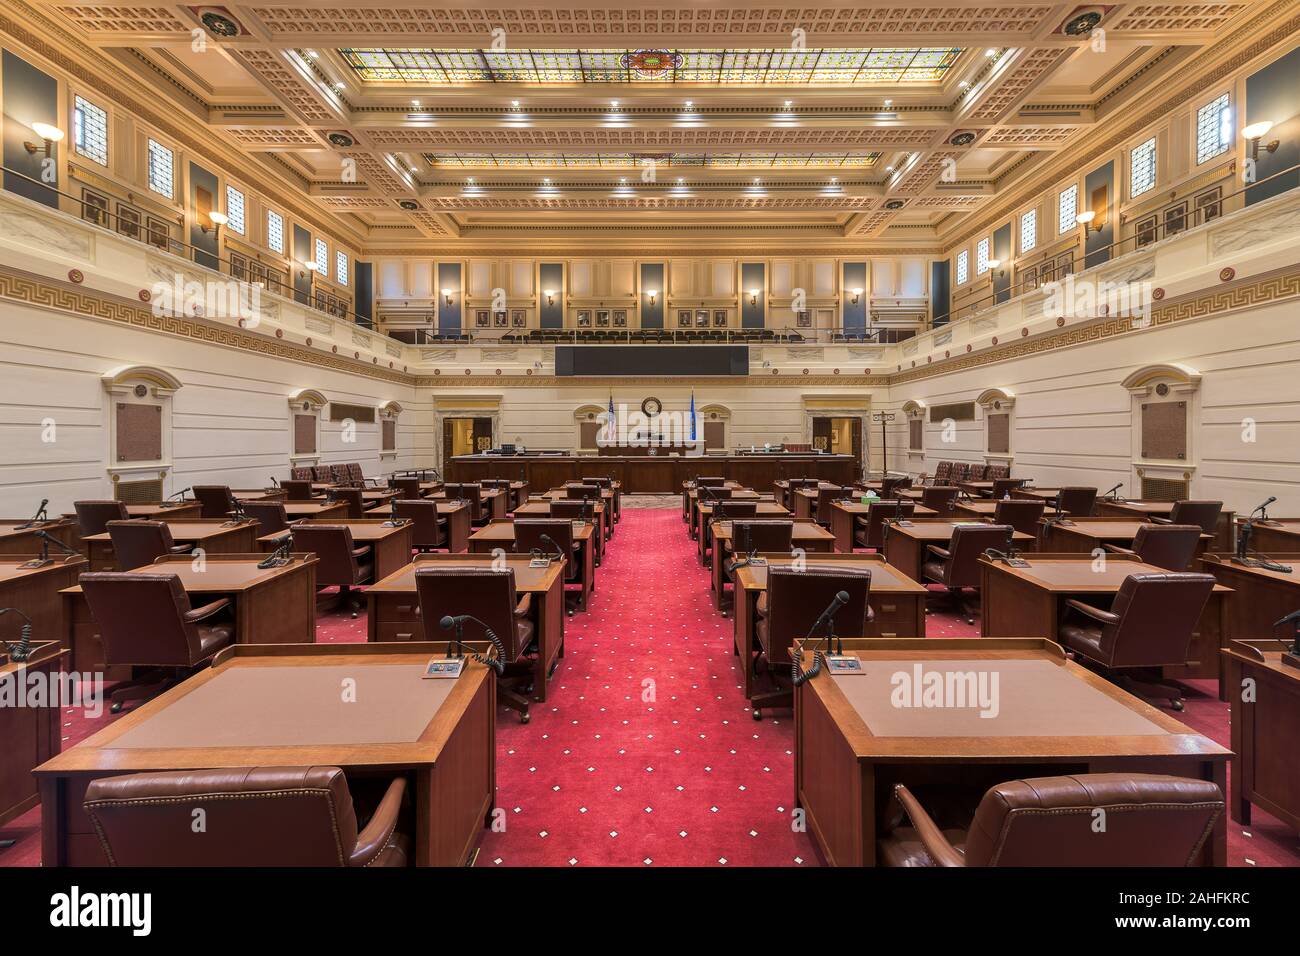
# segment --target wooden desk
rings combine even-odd
[[[614,492],[602,489],[599,500],[602,506],[600,526],[603,541],[612,538],[614,521],[612,520],[615,498]],[[577,500],[582,499],[570,499],[564,488],[550,490],[541,497],[548,501]]]
[[[1272,555],[1271,560],[1293,569],[1290,574],[1235,564],[1230,554],[1206,554],[1199,560],[1204,570],[1214,575],[1218,583],[1232,590],[1235,596],[1227,604],[1226,640],[1253,640],[1288,637],[1287,627],[1275,628],[1273,623],[1300,607],[1300,554]]]
[[[201,548],[206,555],[231,554],[249,554],[257,551],[256,539],[260,526],[253,518],[243,522],[232,522],[228,519],[215,518],[165,522],[176,544],[196,549]],[[109,531],[85,537],[91,571],[110,571],[119,570]],[[190,555],[181,555],[187,561],[192,559]]]
[[[1256,804],[1300,833],[1300,767],[1295,758],[1295,732],[1300,723],[1300,669],[1283,661],[1283,653],[1290,650],[1290,641],[1261,640],[1231,641],[1223,651],[1226,668],[1226,682],[1233,690],[1230,699],[1231,746],[1233,753],[1229,810],[1234,823],[1250,826],[1252,805]],[[1253,694],[1245,693],[1243,681],[1253,681]]]
[[[808,828],[827,862],[837,866],[875,866],[878,835],[897,783],[920,789],[937,784],[958,785],[976,797],[997,783],[1038,776],[1104,772],[1150,773],[1210,780],[1225,789],[1229,751],[1066,658],[1060,647],[1044,639],[975,639],[929,638],[922,642],[908,639],[846,640],[846,649],[868,663],[867,676],[833,677],[824,673],[795,689],[795,802],[805,811]],[[941,671],[991,671],[999,674],[999,713],[982,719],[977,708],[893,708],[889,681],[894,674],[912,675],[916,666]],[[1226,865],[1226,820],[1221,817],[1205,847],[1201,865]],[[803,667],[811,667],[811,654],[805,652]],[[883,680],[884,693],[874,695]]]
[[[713,523],[711,532],[713,536],[715,553],[721,557],[711,562],[711,584],[714,594],[715,606],[720,606],[720,597],[722,593],[723,570],[728,554],[734,546],[732,540],[732,522],[727,520]],[[812,521],[795,521],[792,536],[792,550],[810,553],[832,553],[834,541],[833,535]]]
[[[317,518],[322,519],[328,518],[338,520],[347,518],[348,507],[345,502],[328,503],[323,499],[307,502],[299,501],[282,501],[287,519],[291,522],[303,519]]]
[[[1012,489],[1010,493],[1012,499],[1023,499],[1038,500],[1050,505],[1055,500],[1061,489],[1057,487],[1037,487],[1025,488]]]
[[[1170,519],[1174,502],[1160,501],[1114,499],[1100,497],[1096,501],[1095,512],[1097,516],[1116,516],[1148,520],[1156,517]],[[1234,526],[1235,513],[1229,509],[1220,512],[1215,540],[1210,544],[1210,550],[1231,551],[1235,549]]]
[[[0,740],[4,741],[0,754],[0,827],[20,816],[39,803],[38,787],[32,771],[61,751],[61,706],[72,706],[70,701],[51,699],[48,694],[23,706],[11,705],[0,707]],[[56,688],[62,683],[53,676],[67,668],[67,652],[56,639],[34,642],[29,660],[21,663],[7,661],[7,655],[0,655],[0,687],[5,687],[8,695],[18,696],[17,682],[21,681],[31,688],[33,679],[44,680],[46,688]]]
[[[598,539],[597,526],[592,523],[573,521],[573,538],[580,546],[579,552],[582,571],[582,607],[587,609],[594,586],[595,574],[595,543]],[[514,522],[510,520],[493,522],[475,531],[469,538],[469,550],[471,554],[492,554],[498,550],[514,553],[516,536]]]
[[[261,569],[256,565],[266,557],[265,553],[208,555],[199,566],[189,554],[163,557],[152,564],[125,573],[176,573],[195,608],[223,597],[231,600],[235,642],[241,644],[306,644],[315,643],[316,554],[295,552],[290,563],[277,568]],[[104,671],[102,639],[79,584],[62,590],[67,628],[64,645],[72,652],[70,666],[77,670]]]
[[[367,589],[366,593],[369,605],[368,624],[368,640],[372,642],[418,641],[425,639],[425,628],[416,591],[415,573],[419,568],[436,566],[490,568],[497,559],[489,555],[453,555],[439,554],[420,554],[411,564]],[[547,681],[564,651],[564,611],[563,565],[555,561],[543,570],[529,567],[530,558],[526,555],[507,555],[506,560],[514,572],[517,595],[532,594],[538,652],[533,683],[535,699],[544,702],[547,698]],[[446,608],[445,614],[472,613],[473,608]],[[436,633],[440,630],[435,619],[430,631]]]
[[[994,481],[990,480],[981,480],[979,481],[962,481],[956,482],[957,487],[965,491],[970,494],[987,498],[991,496],[994,488]],[[1023,482],[1028,482],[1033,479],[1011,479]]]
[[[919,519],[909,525],[893,524],[886,533],[884,553],[887,561],[915,580],[922,581],[922,567],[927,561],[928,547],[934,545],[949,548],[954,530],[960,523]],[[1022,550],[1031,549],[1036,545],[1033,536],[1014,531],[1013,539],[1016,547]]]
[[[0,607],[14,607],[32,619],[33,639],[60,642],[66,632],[64,603],[59,592],[76,584],[79,575],[89,569],[88,561],[81,556],[61,555],[53,557],[51,563],[41,568],[23,569],[19,565],[37,556],[0,555]],[[0,638],[17,641],[22,620],[15,615],[0,616]]]
[[[277,487],[254,489],[231,489],[232,496],[241,501],[253,501],[258,502],[275,501],[286,502],[287,494],[282,487]]]
[[[178,521],[197,519],[201,517],[202,505],[196,501],[186,501],[182,504],[175,504],[169,505],[162,503],[125,504],[129,519],[164,520]],[[64,515],[75,523],[76,519],[75,514]]]
[[[373,580],[377,581],[400,569],[410,562],[413,549],[413,525],[408,521],[397,527],[387,526],[387,518],[373,518],[338,521],[327,519],[304,519],[295,523],[294,528],[315,525],[344,526],[350,529],[355,547],[371,546],[374,564]],[[285,538],[286,531],[258,537],[257,542],[263,552],[273,552]]]
[[[1108,555],[1101,567],[1091,558],[1064,554],[1026,554],[1031,568],[1014,568],[981,557],[981,635],[988,638],[1030,634],[1055,640],[1067,599],[1074,598],[1106,606],[1132,573],[1168,573],[1163,569],[1143,563],[1128,555]],[[1171,679],[1218,678],[1223,693],[1219,651],[1228,638],[1227,607],[1232,589],[1216,585],[1202,614],[1188,650],[1186,666],[1164,668],[1164,675]]]
[[[1267,523],[1254,522],[1250,545],[1251,549],[1264,554],[1279,553],[1300,553],[1300,519],[1272,519]],[[1222,550],[1231,551],[1235,549],[1235,541]]]
[[[458,680],[425,680],[420,677],[429,658],[446,652],[446,643],[420,643],[407,647],[356,644],[229,648],[219,653],[213,666],[136,708],[78,746],[42,764],[35,772],[41,792],[44,866],[107,866],[107,862],[83,805],[86,788],[96,778],[130,772],[277,766],[337,766],[346,771],[355,796],[357,780],[406,777],[413,811],[412,856],[416,866],[460,866],[466,863],[493,808],[495,780],[495,681],[487,667],[470,661]],[[356,682],[355,700],[344,701],[338,690],[345,678]],[[399,717],[406,731],[383,730]]]
[[[695,506],[699,524],[694,535],[696,542],[697,556],[703,566],[710,566],[710,555],[713,545],[710,524],[716,505],[709,501]],[[780,519],[791,518],[790,511],[772,501],[760,501],[755,502],[755,518]],[[723,507],[724,517],[727,509],[725,501]]]
[[[503,489],[494,488],[494,489],[480,489],[480,500],[488,509],[489,520],[500,520],[505,519],[508,513],[509,496]],[[448,501],[446,491],[439,491],[426,496],[437,501]]]
[[[529,501],[515,510],[513,518],[551,518],[550,499]],[[594,557],[596,566],[600,566],[603,562],[605,547],[605,536],[601,534],[593,535]],[[608,511],[605,502],[593,504],[594,519],[602,528],[608,519]]]
[[[0,555],[32,555],[40,553],[42,541],[34,532],[44,531],[54,538],[71,547],[77,547],[76,537],[77,527],[75,520],[67,518],[60,518],[38,523],[29,528],[19,527],[28,523],[28,519],[0,519]]]
[[[1040,524],[1040,549],[1045,552],[1062,553],[1091,553],[1107,544],[1130,548],[1140,528],[1151,525],[1150,521],[1136,520],[1120,516],[1096,518],[1068,518],[1061,522],[1045,523]],[[1202,534],[1196,554],[1201,555],[1214,539],[1212,535]]]
[[[613,506],[613,521],[616,525],[621,519],[621,504],[622,482],[612,479],[608,487],[612,494]],[[590,483],[579,479],[564,482],[564,487],[577,486]],[[519,503],[523,504],[526,499],[528,484],[523,481],[523,490]]]
[[[872,573],[867,602],[875,615],[866,635],[841,635],[861,637],[925,637],[925,588],[885,562],[879,554],[809,554],[805,560],[807,569],[834,568],[868,569]],[[747,565],[736,570],[736,578],[734,643],[741,660],[744,693],[748,700],[753,696],[755,677],[753,669],[754,655],[759,646],[755,631],[757,600],[767,588],[767,568],[773,566],[790,567],[789,555],[764,555],[768,560],[768,566]]]
[[[868,520],[871,507],[884,507],[888,513],[892,500],[877,499],[873,502],[865,505],[858,501],[834,501],[831,507],[831,531],[835,540],[835,551],[852,554],[855,547],[855,534],[859,523]],[[911,515],[916,518],[937,518],[938,514],[935,510],[914,504]]]
[[[999,502],[990,500],[975,500],[967,502],[955,501],[953,508],[954,517],[958,520],[973,521],[984,521],[991,520],[996,511],[997,506]]]
[[[684,517],[688,524],[689,532],[692,538],[697,538],[699,520],[698,507],[700,497],[699,488],[692,486],[685,489],[683,493]],[[734,483],[730,482],[723,487],[730,489],[731,495],[728,500],[745,501],[756,501],[761,500],[765,497],[753,489],[740,486]],[[713,500],[706,492],[704,499],[711,502]]]
[[[811,520],[813,508],[818,500],[821,490],[828,490],[838,492],[843,490],[842,486],[826,483],[822,483],[817,490],[811,489],[799,489],[788,496],[792,502],[791,509],[796,518]]]

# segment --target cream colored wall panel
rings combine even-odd
[[[492,284],[491,277],[491,260],[470,260],[468,272],[468,289],[470,295],[478,297],[487,297],[491,295]]]
[[[695,261],[686,259],[673,259],[668,262],[668,279],[671,296],[699,296],[705,293],[696,285],[695,266]]]
[[[593,265],[591,260],[579,259],[571,261],[570,295],[577,297],[589,297],[593,295]]]
[[[870,263],[871,287],[870,292],[872,296],[887,297],[901,294],[897,290],[895,278],[895,264],[893,260],[883,259],[873,259]]]
[[[769,269],[769,286],[771,295],[782,297],[790,296],[795,285],[794,265],[791,260],[780,259],[771,261]]]
[[[817,296],[827,296],[835,294],[837,286],[836,275],[836,264],[834,260],[820,259],[812,261],[812,289],[811,294]]]
[[[435,287],[435,263],[425,260],[415,260],[410,263],[410,295],[414,298],[433,298],[436,292]]]
[[[737,271],[736,261],[732,259],[714,259],[712,265],[712,295],[717,296],[734,296],[736,287]]]
[[[637,281],[635,265],[634,261],[629,259],[606,260],[608,280],[607,285],[607,290],[603,293],[611,296],[628,296],[635,295],[637,291]]]
[[[407,288],[405,264],[399,260],[380,260],[379,265],[379,284],[378,297],[383,298],[400,298],[410,294]]]
[[[912,258],[901,260],[899,264],[900,277],[897,295],[908,297],[919,297],[926,294],[926,280],[927,262],[921,259]]]
[[[525,297],[533,295],[534,283],[534,262],[530,260],[512,260],[510,264],[511,281],[510,286],[512,296]]]

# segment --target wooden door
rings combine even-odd
[[[818,451],[831,452],[831,437],[833,429],[832,419],[828,417],[815,417],[813,421],[812,438],[812,448]]]

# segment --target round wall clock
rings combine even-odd
[[[662,410],[662,403],[657,398],[651,397],[647,397],[641,404],[641,411],[648,417],[653,418],[658,416]]]

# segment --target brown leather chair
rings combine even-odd
[[[749,517],[732,522],[732,540],[735,546],[724,548],[723,553],[714,559],[724,561],[722,568],[723,593],[721,597],[722,617],[728,617],[732,606],[734,593],[726,591],[726,584],[735,584],[735,577],[730,565],[737,555],[759,554],[764,555],[791,555],[793,550],[792,540],[794,521],[786,519],[755,518]]]
[[[465,622],[463,640],[469,642],[486,640],[483,630],[484,624],[497,636],[504,648],[503,661],[506,670],[498,677],[498,702],[518,712],[522,723],[529,723],[529,698],[534,670],[533,663],[524,659],[535,639],[531,594],[518,595],[514,571],[510,567],[500,571],[479,567],[417,568],[415,577],[421,617],[424,623],[424,640],[445,642],[455,634],[440,628],[442,616],[470,614],[483,623]]]
[[[921,506],[935,510],[938,518],[945,518],[951,515],[954,503],[959,493],[960,489],[955,486],[947,485],[934,485],[922,489]]]
[[[696,485],[707,487],[721,487],[726,484],[727,478],[720,476],[702,476],[696,478]]]
[[[887,522],[897,518],[901,520],[912,520],[917,503],[907,500],[895,499],[893,500],[877,500],[870,504],[865,518],[860,517],[856,523],[855,538],[856,545],[883,552],[884,544],[884,527]]]
[[[78,522],[78,531],[81,538],[107,532],[107,521],[130,520],[130,515],[125,504],[119,501],[101,500],[85,500],[73,502]]]
[[[546,518],[518,518],[514,520],[515,530],[515,550],[520,553],[527,554],[535,550],[548,557],[554,558],[557,547],[567,558],[565,574],[566,596],[566,612],[571,616],[574,612],[575,603],[578,609],[586,610],[584,579],[585,571],[581,557],[581,543],[574,540],[572,521],[568,519]],[[569,601],[569,585],[577,585],[576,602]],[[543,535],[549,537],[554,545],[541,540]]]
[[[193,485],[192,490],[195,497],[201,505],[202,509],[200,517],[206,519],[218,518],[225,519],[238,509],[238,505],[229,487],[222,485]]]
[[[901,783],[892,792],[901,812],[892,815],[878,844],[878,858],[882,865],[896,867],[1015,867],[1038,866],[1099,867],[1184,867],[1196,863],[1226,805],[1217,784],[1197,779],[1146,774],[1100,773],[1015,780],[989,788],[964,827],[945,829],[928,814],[918,799]],[[1099,831],[1094,824],[1103,813],[1107,826]]]
[[[371,546],[355,547],[350,528],[346,525],[299,524],[294,526],[294,540],[293,549],[297,552],[308,552],[317,554],[316,584],[318,588],[338,585],[338,603],[350,609],[352,618],[356,618],[360,605],[352,594],[352,588],[373,582],[374,561]]]
[[[767,588],[758,600],[755,631],[759,646],[755,667],[766,666],[780,688],[774,691],[756,694],[752,697],[752,715],[754,720],[761,720],[761,708],[793,705],[793,690],[790,684],[790,647],[804,638],[840,590],[848,592],[849,602],[839,609],[834,619],[834,632],[842,637],[863,637],[874,615],[868,603],[871,574],[868,569],[811,567],[801,571],[791,567],[769,566],[767,573]]]
[[[885,498],[891,497],[895,492],[907,489],[912,487],[912,478],[909,476],[883,476],[881,482],[880,497]]]
[[[448,548],[448,519],[438,515],[437,501],[419,498],[413,499],[398,499],[394,501],[394,507],[398,518],[412,521],[413,546],[418,551],[431,551]]]
[[[109,521],[106,525],[113,546],[118,570],[125,571],[151,564],[158,558],[171,554],[186,554],[192,549],[187,545],[176,545],[169,527],[164,521],[130,519],[121,521]]]
[[[580,481],[581,484],[594,485],[600,487],[602,491],[612,489],[612,483],[613,479],[609,477],[593,477],[583,476]]]
[[[942,461],[937,464],[934,475],[934,484],[942,484],[947,482],[952,478],[953,464],[951,461]]]
[[[1213,501],[1179,500],[1174,503],[1169,518],[1152,518],[1156,524],[1198,525],[1204,533],[1214,535],[1218,533],[1218,523],[1222,510],[1222,501]]]
[[[1202,528],[1198,525],[1152,525],[1140,526],[1132,542],[1132,549],[1110,544],[1103,545],[1106,550],[1114,553],[1135,555],[1143,563],[1156,566],[1172,572],[1184,572],[1192,566],[1200,543]]]
[[[595,508],[596,502],[579,500],[564,499],[549,502],[549,516],[558,519],[566,519],[571,521],[584,520],[590,523],[597,523],[597,518]],[[596,567],[601,566],[604,548],[596,546],[593,560]],[[608,518],[608,510],[605,517]]]
[[[313,477],[313,470],[309,467],[291,467],[290,480],[311,482]]]
[[[423,497],[420,486],[422,481],[417,477],[389,477],[388,482],[390,488],[399,491],[402,500],[414,500]]]
[[[1009,466],[1005,465],[988,465],[985,470],[984,480],[988,481],[1009,480]]]
[[[1182,691],[1177,684],[1159,679],[1162,667],[1187,664],[1187,653],[1198,622],[1216,581],[1212,575],[1200,573],[1134,573],[1123,581],[1109,611],[1074,599],[1066,600],[1067,608],[1079,614],[1065,614],[1058,628],[1058,641],[1067,649],[1105,672],[1115,672],[1117,682],[1139,696],[1169,700],[1174,710],[1183,710]]]
[[[352,462],[346,465],[347,474],[349,479],[358,486],[364,486],[367,481],[360,463]]]
[[[284,491],[288,501],[310,501],[315,497],[312,486],[314,481],[307,479],[291,479],[281,482],[281,486]]]
[[[225,597],[194,609],[176,573],[161,572],[156,573],[90,572],[78,577],[89,609],[102,639],[105,667],[126,666],[150,670],[116,686],[110,694],[112,713],[120,712],[124,701],[150,698],[211,660],[212,656],[232,642],[234,629],[228,613],[230,602]]]
[[[247,515],[259,522],[259,536],[284,533],[290,530],[286,509],[281,501],[247,501],[242,503],[243,508]]]
[[[824,527],[829,528],[832,518],[832,503],[845,498],[845,489],[838,486],[831,487],[819,487],[815,501],[810,502],[810,515],[815,522]],[[847,492],[852,493],[851,487]]]
[[[362,519],[367,517],[366,510],[366,505],[362,489],[351,487],[333,487],[327,495],[328,499],[346,504],[347,508],[346,519]]]
[[[1046,505],[1042,500],[1022,499],[999,499],[996,504],[992,522],[1001,525],[1009,525],[1017,531],[1030,535],[1037,539],[1039,535],[1039,523]]]
[[[985,525],[963,525],[955,527],[947,549],[937,545],[928,545],[927,558],[921,569],[921,583],[934,582],[944,586],[946,595],[956,603],[967,624],[974,624],[974,608],[962,596],[967,589],[978,590],[980,583],[979,558],[987,548],[1005,552],[1013,540],[1014,529],[1010,525],[990,524]]]
[[[355,483],[347,464],[334,464],[330,466],[330,475],[329,480],[336,484],[343,486],[351,486]]]
[[[1025,479],[1017,479],[1006,477],[1001,477],[990,479],[993,483],[989,497],[999,501],[1010,497],[1010,493],[1020,488],[1024,483]]]
[[[1074,517],[1087,517],[1093,515],[1098,489],[1089,487],[1063,487],[1059,489],[1057,500],[1057,507],[1062,511]]]
[[[408,865],[409,839],[402,831],[406,778],[392,778],[362,830],[345,773],[336,766],[185,770],[110,776],[91,781],[82,803],[112,867],[400,867]],[[207,828],[195,833],[192,812],[203,809]]]
[[[953,463],[950,478],[955,483],[970,480],[969,477],[971,467],[969,463],[960,462]]]
[[[490,509],[486,507],[483,499],[481,486],[476,483],[448,483],[443,486],[447,500],[462,500],[467,502],[470,516],[471,524],[478,525],[486,524],[490,518]]]
[[[312,466],[312,477],[315,482],[333,482],[333,474],[332,467],[327,465]]]

